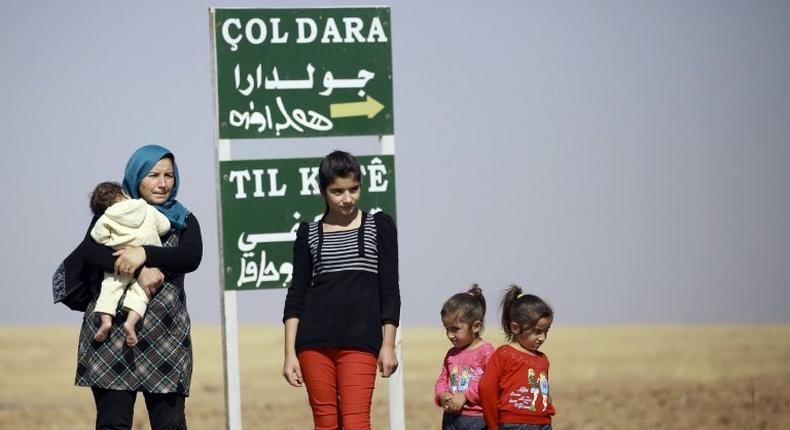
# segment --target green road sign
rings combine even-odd
[[[213,22],[215,36],[219,137],[223,139],[333,136],[354,135],[393,135],[393,112],[390,10],[384,7],[361,7],[356,8],[284,9],[216,9]]]
[[[290,285],[292,270],[292,247],[299,222],[311,222],[320,218],[326,207],[318,189],[317,172],[321,158],[299,159],[224,161],[220,163],[220,191],[222,222],[223,267],[226,290],[285,288]],[[394,157],[390,155],[357,157],[363,169],[362,192],[360,207],[367,212],[383,211],[395,217],[395,190]]]

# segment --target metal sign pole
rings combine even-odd
[[[230,291],[220,288],[221,317],[224,373],[226,430],[241,430],[240,373],[238,347],[238,326],[236,302],[236,291]],[[209,14],[210,53],[211,63],[213,104],[215,125],[217,122],[219,110],[218,105],[219,100],[217,70],[215,22],[215,9],[210,7]],[[230,141],[226,139],[219,139],[219,132],[215,128],[215,173],[217,194],[219,195],[221,186],[219,172],[220,161],[226,161],[231,159]],[[225,281],[224,276],[222,227],[222,211],[221,202],[217,202],[219,258],[219,285],[224,287]]]
[[[240,390],[240,368],[238,346],[238,336],[237,291],[222,289],[221,293],[222,311],[222,329],[224,369],[226,420],[226,430],[242,430],[242,424]],[[231,159],[230,144],[229,140],[218,140],[218,161],[227,161]],[[220,235],[220,274],[221,280],[224,286],[224,274],[222,238],[222,233],[220,228]]]
[[[390,430],[405,430],[404,387],[404,364],[402,358],[402,343],[400,326],[396,332],[396,354],[399,365],[397,370],[389,379],[389,406]]]
[[[389,397],[389,408],[390,430],[405,430],[404,385],[404,377],[405,366],[402,359],[402,331],[400,325],[396,331],[395,350],[397,359],[399,364],[398,368],[394,374],[390,376],[388,383]],[[394,135],[384,135],[379,137],[380,151],[382,155],[395,155],[395,140]]]

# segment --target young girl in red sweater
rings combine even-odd
[[[485,420],[488,430],[551,430],[551,417],[555,412],[551,399],[548,380],[549,368],[548,358],[538,350],[546,338],[553,320],[553,311],[549,305],[537,296],[523,293],[520,287],[513,285],[507,292],[502,302],[502,325],[509,343],[499,347],[489,361],[484,374],[479,383],[479,393]]]

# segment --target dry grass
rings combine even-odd
[[[790,326],[559,327],[554,328],[545,349],[552,361],[552,392],[558,411],[553,424],[558,429],[777,429],[790,429]],[[73,387],[77,327],[24,327],[0,326],[2,373],[0,377],[0,429],[91,429],[95,411],[89,389]],[[251,429],[311,429],[311,420],[304,391],[288,387],[280,378],[282,333],[280,327],[242,327],[240,337],[242,392],[244,428]],[[441,413],[432,403],[434,381],[448,344],[440,328],[408,328],[403,332],[407,425],[409,429],[437,429]],[[191,430],[225,428],[221,345],[219,327],[194,328],[195,366],[192,394],[186,406]],[[374,399],[373,426],[377,429],[388,429],[386,381],[380,379]],[[148,428],[142,400],[138,402],[134,429]],[[489,340],[498,343],[502,340],[489,334]]]

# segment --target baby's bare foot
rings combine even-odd
[[[138,339],[136,333],[134,324],[128,321],[123,323],[123,330],[126,336],[126,342],[129,347],[134,347],[138,343]]]
[[[109,334],[111,327],[111,322],[103,323],[105,322],[103,322],[97,331],[94,337],[94,340],[98,342],[104,342],[107,338]]]

